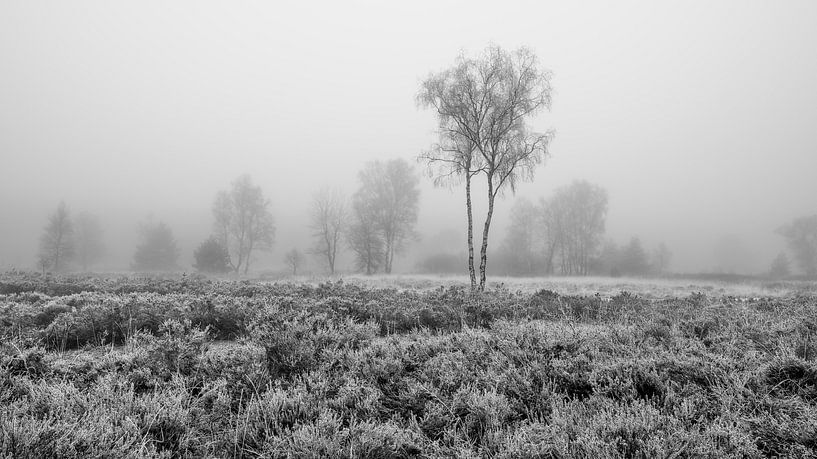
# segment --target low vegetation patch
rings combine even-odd
[[[777,299],[693,296],[650,300],[627,292],[612,297],[564,295],[544,290],[530,294],[497,289],[478,295],[456,286],[422,291],[368,288],[336,282],[317,285],[215,281],[204,279],[54,279],[16,274],[0,280],[0,457],[643,457],[807,457],[817,453],[817,368],[812,344],[817,297],[801,296]]]

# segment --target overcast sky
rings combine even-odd
[[[548,2],[476,1],[343,2],[73,1],[3,0],[0,4],[0,266],[33,267],[39,235],[49,213],[64,199],[72,211],[90,210],[101,217],[113,253],[109,265],[126,267],[133,252],[137,223],[151,215],[170,224],[183,243],[184,263],[190,263],[192,249],[210,233],[210,207],[214,194],[242,173],[249,173],[270,197],[278,229],[275,251],[265,257],[267,266],[280,265],[283,251],[308,247],[307,212],[310,194],[326,183],[353,192],[356,172],[368,160],[398,157],[412,160],[435,140],[433,113],[416,108],[415,95],[424,76],[451,65],[460,51],[477,53],[491,42],[510,49],[527,45],[553,73],[553,108],[531,122],[536,130],[556,129],[550,159],[518,193],[534,199],[576,179],[586,179],[609,190],[608,236],[621,243],[636,235],[649,247],[664,240],[675,254],[673,268],[680,271],[711,270],[713,243],[724,234],[737,233],[754,251],[761,270],[783,246],[774,229],[796,216],[817,212],[817,1]],[[465,229],[461,190],[435,189],[423,178],[419,230],[428,243],[441,231]],[[493,245],[499,244],[512,197],[502,200]]]

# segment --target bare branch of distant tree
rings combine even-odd
[[[230,191],[222,191],[217,194],[212,208],[214,217],[214,230],[217,238],[227,248],[230,255],[230,265],[234,272],[247,274],[254,252],[260,250],[269,250],[274,242],[275,228],[272,216],[269,209],[269,200],[264,196],[260,186],[254,185],[249,175],[242,175],[233,182]]]
[[[60,202],[56,210],[50,215],[48,223],[45,228],[40,240],[40,246],[38,259],[38,263],[44,271],[50,268],[56,271],[63,271],[67,268],[68,264],[74,257],[76,253],[74,238],[74,227],[70,217],[69,210],[64,202]]]
[[[285,262],[291,270],[293,275],[298,275],[298,269],[302,267],[304,261],[304,257],[296,247],[285,254]]]
[[[337,256],[340,250],[342,237],[347,228],[347,207],[345,198],[337,189],[323,188],[313,196],[312,206],[310,218],[315,244],[311,252],[325,259],[330,274],[335,274]]]

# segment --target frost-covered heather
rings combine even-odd
[[[183,276],[165,278],[47,277],[19,274],[0,277],[0,457],[333,457],[338,458],[557,457],[815,457],[817,449],[817,297],[803,294],[737,297],[702,292],[659,298],[635,293],[571,294],[542,289],[529,293],[502,288],[475,295],[460,286],[409,288],[396,280],[387,288],[366,287],[359,279],[320,283],[232,281]],[[599,280],[590,280],[571,291],[582,292]]]
[[[531,293],[544,289],[567,295],[592,295],[613,296],[623,292],[628,292],[651,298],[674,297],[681,297],[700,292],[713,296],[767,297],[783,297],[798,294],[817,294],[817,283],[805,281],[763,281],[759,280],[737,281],[721,281],[700,279],[579,277],[539,277],[531,278],[490,276],[487,288],[505,288],[510,290]],[[467,276],[409,274],[411,275],[376,275],[372,276],[354,275],[342,277],[346,281],[375,288],[432,289],[442,286],[467,286],[469,281]]]

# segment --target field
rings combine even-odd
[[[817,453],[817,298],[814,285],[801,282],[732,284],[681,279],[667,281],[616,279],[500,279],[484,294],[470,294],[461,279],[426,277],[353,277],[343,280],[300,279],[281,281],[216,280],[189,276],[164,277],[90,276],[53,277],[9,271],[0,277],[0,457],[498,457],[502,458],[633,457],[816,457]]]

